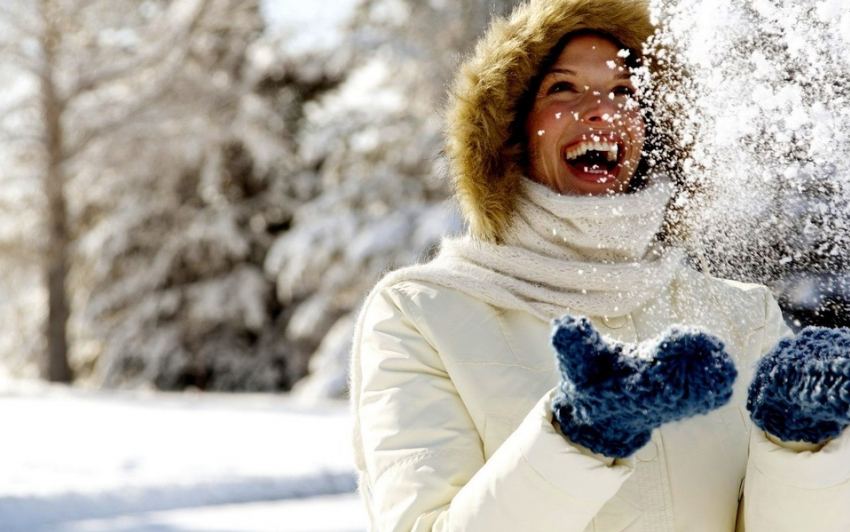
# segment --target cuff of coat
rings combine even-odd
[[[787,484],[810,489],[823,489],[847,482],[850,478],[850,429],[846,429],[841,435],[815,450],[800,450],[770,441],[764,431],[754,428],[750,443],[751,459],[760,472],[772,479]]]
[[[599,501],[606,501],[613,497],[634,469],[634,463],[632,459],[613,460],[580,448],[561,434],[552,424],[553,416],[550,408],[557,389],[553,389],[542,398],[526,417],[516,432],[518,446],[527,462],[539,475],[564,492],[581,499]]]
[[[783,441],[769,432],[765,431],[764,433],[767,439],[773,443],[779,446],[799,453],[804,451],[813,452],[819,451],[829,440],[817,443],[812,443],[804,441]]]

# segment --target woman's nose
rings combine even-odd
[[[616,104],[608,95],[597,91],[591,91],[586,94],[585,99],[585,107],[581,115],[581,120],[588,123],[607,122],[613,121],[618,111]]]

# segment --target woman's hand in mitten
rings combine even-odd
[[[727,403],[732,395],[732,386],[737,375],[733,362],[719,339],[693,328],[672,327],[658,338],[634,345],[604,340],[587,319],[567,316],[555,321],[552,338],[562,378],[552,409],[563,433],[573,441],[597,453],[616,458],[628,457],[650,440],[652,430],[666,423],[709,412]]]
[[[749,388],[747,406],[754,423],[763,430],[785,442],[805,442],[816,444],[839,435],[850,422],[850,328],[833,329],[818,327],[808,327],[795,336],[781,340],[758,364],[755,376]]]

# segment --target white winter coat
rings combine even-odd
[[[752,532],[850,531],[850,438],[847,433],[816,451],[795,452],[773,443],[751,423],[744,406],[755,360],[788,332],[776,303],[765,287],[715,280],[689,270],[647,307],[620,319],[591,319],[603,335],[631,343],[654,336],[670,324],[670,316],[679,316],[678,323],[700,325],[722,338],[740,370],[732,400],[726,407],[706,415],[664,425],[653,433],[651,442],[629,459],[613,461],[570,442],[553,425],[549,401],[560,378],[549,341],[550,324],[525,312],[500,310],[457,291],[421,282],[402,282],[377,292],[363,312],[355,413],[362,440],[356,453],[365,461],[360,483],[376,530],[529,531],[640,531],[723,532],[737,530]],[[684,302],[701,302],[699,309],[683,308]]]

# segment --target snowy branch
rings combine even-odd
[[[158,63],[166,61],[176,47],[186,48],[193,32],[196,28],[210,0],[187,0],[183,2],[176,2],[172,4],[170,10],[160,17],[165,20],[179,19],[177,23],[171,23],[169,30],[165,36],[156,39],[155,44],[144,52],[122,61],[116,61],[102,67],[82,72],[65,97],[67,102],[105,85],[127,77],[139,70],[152,67]]]
[[[11,30],[18,34],[21,38],[32,37],[36,37],[41,34],[43,30],[41,26],[37,21],[26,14],[24,10],[14,10],[12,7],[13,4],[4,3],[0,3],[0,20],[4,19],[8,22],[7,29]]]
[[[23,131],[19,128],[13,130],[7,125],[4,126],[4,122],[11,117],[33,106],[35,102],[29,99],[24,100],[20,100],[0,110],[0,136],[6,144],[19,143],[42,143],[44,139],[41,133],[34,131]]]
[[[19,43],[3,43],[0,47],[0,58],[2,58],[7,62],[33,74],[37,74],[42,65],[40,61],[24,53],[20,48]]]
[[[163,59],[155,78],[146,84],[147,89],[138,94],[130,105],[103,121],[88,126],[86,131],[80,137],[68,150],[71,160],[84,150],[94,140],[121,127],[159,98],[170,88],[175,79],[176,75],[185,64],[185,60],[189,53],[191,44],[191,36],[200,19],[200,11],[197,11],[189,26],[183,29],[183,40],[176,40],[170,43],[169,54]],[[208,0],[198,0],[197,4],[202,8],[206,5]],[[175,51],[174,46],[179,44]]]
[[[43,258],[43,250],[37,247],[33,246],[19,240],[4,240],[0,239],[0,255],[6,260],[15,260],[32,264],[40,262]],[[15,207],[10,205],[8,206],[0,203],[0,208]]]
[[[1,109],[0,110],[0,125],[8,118],[16,113],[20,112],[27,108],[32,106],[33,102],[26,100],[20,100]]]

